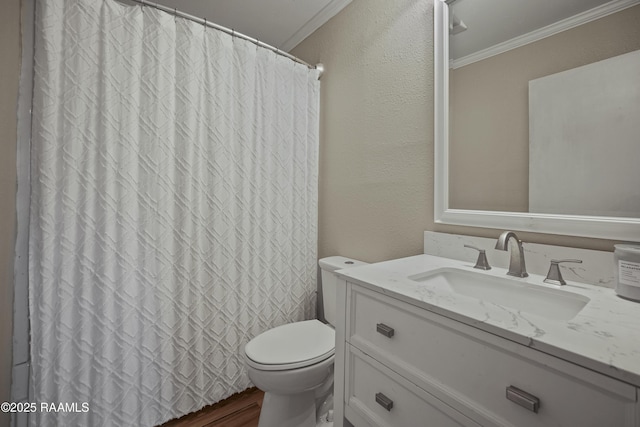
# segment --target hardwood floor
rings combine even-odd
[[[256,388],[251,388],[228,398],[211,406],[208,406],[195,413],[189,414],[181,418],[174,420],[168,422],[158,427],[257,427],[264,393]]]

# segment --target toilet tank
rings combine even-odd
[[[335,327],[336,309],[336,293],[338,281],[334,271],[357,266],[366,265],[367,263],[340,256],[333,256],[320,259],[319,264],[321,271],[321,278],[323,299],[324,315],[327,322]]]

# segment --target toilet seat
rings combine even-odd
[[[335,351],[335,331],[329,326],[315,319],[283,325],[269,330],[252,339],[245,347],[245,353],[248,365],[256,369],[278,371],[296,369],[313,365],[325,360],[334,355]]]

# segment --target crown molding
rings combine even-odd
[[[533,31],[463,57],[455,60],[450,61],[449,67],[453,69],[459,68],[488,58],[542,39],[601,18],[633,6],[640,4],[640,0],[614,0],[542,28]]]
[[[349,4],[353,0],[332,0],[322,9],[301,27],[288,39],[283,43],[280,49],[286,52],[288,52],[310,35]]]

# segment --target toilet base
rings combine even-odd
[[[261,410],[258,427],[316,427],[316,411],[315,392],[312,390],[294,395],[279,395],[268,392],[265,393]]]
[[[328,394],[324,396],[320,399],[316,399],[316,427],[333,427],[334,423],[333,420],[334,415],[333,412],[334,407],[333,396],[333,387],[332,387]]]

